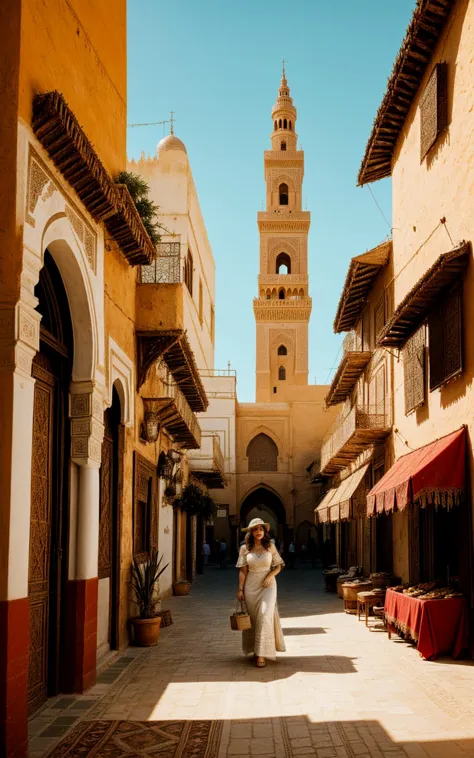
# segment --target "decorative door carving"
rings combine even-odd
[[[52,520],[52,475],[53,421],[56,380],[48,360],[43,354],[38,353],[33,363],[32,374],[35,379],[32,452],[30,538],[29,561],[29,581],[28,586],[30,638],[29,649],[28,684],[28,698],[30,712],[47,699],[48,679],[48,641],[49,619],[50,567]]]
[[[104,415],[104,437],[102,445],[102,450],[100,476],[100,505],[99,528],[99,549],[98,572],[99,578],[111,577],[112,569],[112,545],[113,523],[114,477],[114,446],[113,433],[110,421],[110,413],[107,409]]]

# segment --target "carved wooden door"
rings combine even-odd
[[[104,415],[104,436],[102,446],[100,477],[100,506],[99,529],[98,564],[98,579],[109,578],[109,610],[108,640],[110,644],[111,627],[112,592],[116,589],[112,586],[113,524],[114,492],[114,441],[109,408]]]
[[[34,360],[32,374],[35,379],[31,485],[31,505],[28,594],[29,598],[29,621],[30,631],[28,681],[28,696],[30,712],[47,699],[48,685],[48,654],[51,538],[52,530],[52,485],[54,417],[56,382],[50,363],[44,355],[39,353]]]

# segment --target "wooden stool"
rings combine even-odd
[[[361,592],[357,594],[357,612],[358,620],[360,621],[361,612],[365,612],[365,623],[368,627],[368,617],[371,610],[380,603],[380,601],[384,599],[385,595],[385,591],[382,592],[378,591],[371,591],[369,592]]]

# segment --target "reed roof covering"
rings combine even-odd
[[[399,135],[451,10],[456,0],[418,0],[412,18],[394,65],[383,100],[378,110],[358,175],[358,187],[391,175],[393,153]]]
[[[344,354],[332,382],[328,393],[325,398],[325,403],[327,407],[336,405],[344,401],[351,392],[356,382],[368,363],[372,355],[371,351],[364,351],[349,351]]]
[[[382,243],[372,250],[351,259],[343,290],[338,306],[334,324],[334,331],[338,333],[348,331],[354,328],[361,315],[368,294],[381,269],[387,264],[392,250],[392,241],[390,240]]]
[[[75,191],[94,220],[99,223],[104,222],[109,232],[118,244],[130,265],[150,264],[156,255],[156,250],[144,226],[133,201],[126,187],[115,184],[100,160],[91,143],[61,93],[54,91],[38,95],[34,98],[32,125],[33,130],[54,164]]]
[[[425,319],[432,308],[438,300],[440,293],[454,283],[463,273],[468,264],[471,250],[470,243],[462,242],[458,247],[440,256],[402,300],[380,334],[377,342],[378,346],[397,348],[402,348],[406,341],[415,330]]]
[[[206,392],[196,365],[194,354],[189,343],[185,330],[180,329],[172,330],[137,331],[138,350],[138,390],[142,386],[153,363],[160,359],[165,361],[174,380],[181,390],[193,412],[202,412],[207,409],[208,403]]]

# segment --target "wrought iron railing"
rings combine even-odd
[[[346,402],[343,408],[336,418],[323,439],[321,453],[321,469],[323,470],[335,454],[341,450],[351,437],[359,430],[383,431],[389,429],[391,425],[391,419],[390,412],[381,405],[355,406],[348,411]]]
[[[181,252],[181,244],[177,242],[167,242],[156,244],[157,253],[156,257],[150,265],[144,265],[140,267],[139,278],[140,283],[145,284],[163,284],[180,283],[182,279]]]

